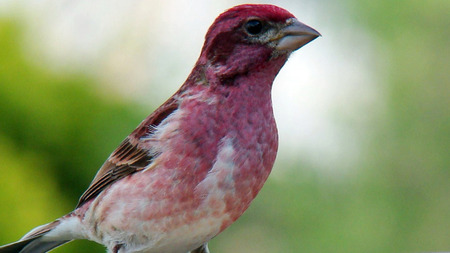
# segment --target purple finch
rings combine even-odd
[[[318,37],[318,32],[300,22],[288,11],[272,5],[241,5],[230,9],[219,16],[208,30],[200,56],[188,78],[178,91],[139,125],[119,146],[109,157],[100,169],[87,190],[81,197],[75,210],[51,223],[35,228],[17,242],[1,247],[0,252],[45,252],[74,239],[88,239],[105,245],[109,252],[119,253],[138,252],[167,253],[208,252],[207,242],[228,227],[243,214],[262,187],[272,168],[277,153],[278,139],[271,101],[271,89],[273,80],[292,52]]]

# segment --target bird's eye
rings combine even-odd
[[[248,34],[253,35],[257,35],[261,33],[263,29],[263,24],[260,20],[254,19],[247,21],[244,26]]]

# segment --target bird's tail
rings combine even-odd
[[[48,251],[70,241],[75,238],[71,237],[73,236],[72,230],[74,222],[70,220],[76,218],[74,217],[70,218],[67,216],[55,221],[38,227],[32,230],[23,237],[19,241],[9,244],[0,247],[0,253],[43,253]]]

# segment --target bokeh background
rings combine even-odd
[[[241,219],[210,243],[211,252],[415,252],[450,251],[450,1],[446,0],[389,0],[297,1],[260,1],[279,5],[291,11],[302,21],[320,31],[323,36],[295,53],[280,73],[274,84],[273,98],[280,134],[280,150],[272,175],[256,200]],[[12,242],[37,225],[49,222],[72,210],[98,169],[109,154],[134,127],[177,89],[187,76],[201,49],[204,34],[216,16],[224,10],[244,1],[107,0],[46,0],[0,0],[0,244]],[[59,248],[54,252],[104,252],[103,247],[88,241],[77,241]]]

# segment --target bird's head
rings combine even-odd
[[[263,69],[267,62],[277,58],[281,65],[276,68],[280,69],[290,53],[308,43],[321,35],[316,30],[300,22],[289,12],[279,7],[271,5],[247,4],[234,7],[221,14],[214,22],[209,29],[205,37],[205,41],[198,64],[203,65],[212,66],[217,70],[217,74],[223,77],[232,76],[245,73],[255,68],[259,69]]]

